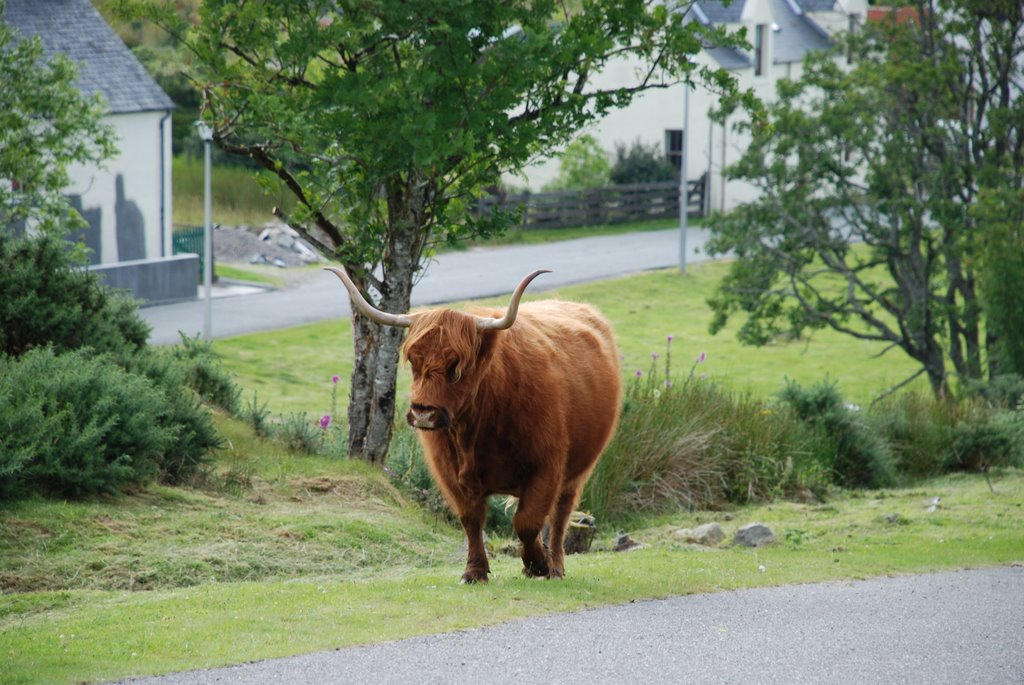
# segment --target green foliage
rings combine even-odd
[[[1004,188],[1000,189],[983,189],[973,215],[983,229],[983,245],[979,260],[980,297],[985,314],[987,326],[994,339],[993,358],[994,375],[1001,376],[1012,374],[1024,377],[1024,309],[1021,305],[1021,294],[1024,290],[1024,188]]]
[[[918,392],[908,392],[886,397],[870,408],[871,424],[888,443],[893,454],[901,479],[914,482],[943,473],[946,468],[946,460],[949,453],[953,431],[960,419],[959,403],[948,399],[936,399]]]
[[[158,461],[158,476],[163,483],[176,484],[187,482],[198,474],[203,467],[210,462],[212,450],[222,448],[224,444],[213,423],[213,417],[196,392],[193,380],[196,366],[210,363],[207,357],[197,355],[190,358],[182,358],[173,350],[155,350],[147,349],[120,359],[119,364],[131,373],[147,378],[162,395],[164,403],[159,414],[158,422],[170,431],[173,439]]]
[[[821,439],[815,458],[824,467],[831,471],[837,484],[848,487],[891,487],[897,484],[897,476],[892,454],[888,445],[872,427],[858,417],[859,410],[844,405],[835,383],[826,380],[805,389],[791,380],[780,394],[781,401],[792,409],[799,418],[808,423]]]
[[[198,334],[194,338],[181,334],[181,345],[172,348],[172,355],[185,362],[184,366],[187,370],[187,384],[202,398],[232,415],[237,415],[240,410],[241,388],[237,386],[232,375],[224,370],[219,359],[213,350],[210,342],[200,340]]]
[[[43,230],[63,230],[84,226],[82,218],[70,208],[63,194],[69,183],[67,168],[72,164],[99,162],[114,155],[115,139],[111,128],[100,122],[106,108],[99,95],[84,97],[76,86],[77,68],[65,55],[57,55],[48,61],[44,61],[42,44],[38,37],[21,38],[5,21],[0,21],[0,126],[0,195],[0,228],[23,225],[27,222]]]
[[[0,353],[18,356],[38,346],[51,345],[57,353],[88,346],[99,352],[121,353],[137,350],[145,345],[150,327],[138,315],[136,303],[128,296],[112,294],[101,285],[98,276],[77,264],[66,241],[48,233],[29,237],[15,236],[0,229]]]
[[[611,164],[607,153],[592,135],[585,134],[572,141],[559,156],[559,175],[543,189],[546,191],[582,190],[607,186],[610,182]]]
[[[0,435],[0,497],[9,498],[36,492],[54,496],[75,497],[112,492],[146,482],[156,475],[162,455],[170,448],[175,433],[161,422],[165,402],[161,393],[143,378],[125,371],[105,357],[97,357],[88,351],[72,351],[57,355],[49,348],[37,348],[17,358],[0,357],[0,424],[6,427]]]
[[[616,158],[609,175],[612,182],[617,185],[664,182],[677,180],[679,175],[677,171],[667,159],[657,144],[645,145],[640,139],[627,146],[621,143],[617,145],[615,154]]]
[[[969,409],[952,431],[950,448],[946,456],[946,468],[954,470],[985,471],[994,466],[1012,466],[1024,464],[1024,412],[1016,411],[996,413],[976,406]]]
[[[858,339],[881,342],[903,351],[926,376],[937,398],[950,393],[949,370],[963,384],[986,375],[1014,371],[1022,337],[1019,301],[1015,300],[1023,279],[1020,188],[1024,185],[1024,98],[1005,57],[1024,51],[1024,19],[1020,12],[992,12],[972,0],[951,0],[919,14],[919,22],[872,22],[847,39],[854,62],[850,69],[836,62],[836,54],[810,54],[800,80],[779,82],[776,101],[768,108],[769,126],[740,124],[740,131],[752,139],[743,157],[727,174],[756,186],[761,198],[709,221],[714,233],[708,252],[736,254],[730,276],[708,302],[716,312],[715,330],[735,314],[746,320],[739,332],[745,342],[762,345],[774,340],[798,337],[807,329],[827,327]]]
[[[325,446],[325,436],[326,430],[319,425],[316,419],[312,418],[304,412],[286,414],[274,428],[273,436],[284,444],[286,448],[294,452],[310,455],[320,454]]]

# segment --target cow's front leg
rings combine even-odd
[[[542,527],[551,510],[558,480],[548,474],[534,477],[521,494],[513,522],[514,527],[521,542],[521,555],[524,566],[523,573],[529,577],[543,577],[549,574],[550,556],[539,538]]]
[[[460,520],[466,535],[468,550],[468,555],[466,569],[461,579],[462,583],[471,584],[481,582],[488,582],[489,564],[483,540],[483,533],[487,510],[485,497],[464,500]]]

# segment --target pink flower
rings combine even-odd
[[[652,360],[657,361],[660,355],[656,352],[652,352],[651,354]]]
[[[320,427],[325,430],[328,428],[332,420],[330,415],[325,415],[320,418],[319,423]]]
[[[698,359],[698,363],[704,363],[706,359],[706,352],[702,351],[699,356]]]
[[[700,376],[700,380],[705,380],[708,378],[708,374],[706,373],[702,373]]]
[[[333,384],[337,384],[340,380],[340,377],[337,375],[333,375],[331,380]]]
[[[667,342],[670,343],[671,343],[674,337],[673,335],[669,334],[667,337]]]
[[[635,373],[635,377],[639,378],[643,376],[643,372],[641,369],[637,369]]]

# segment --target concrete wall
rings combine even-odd
[[[118,289],[130,289],[137,299],[143,300],[143,305],[164,304],[178,301],[193,300],[197,298],[199,258],[194,254],[183,254],[165,258],[135,260],[113,264],[90,266],[91,270],[100,275],[101,281],[107,286]]]

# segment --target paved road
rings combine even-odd
[[[571,284],[608,278],[641,271],[678,265],[679,232],[663,230],[622,235],[587,238],[537,245],[482,249],[441,254],[427,269],[412,293],[413,304],[417,306],[510,293],[523,276],[538,268],[552,269],[553,273],[544,275],[532,283],[529,292],[539,292]],[[325,272],[296,288],[234,297],[215,298],[212,305],[212,330],[214,337],[227,337],[255,331],[275,329],[350,315],[349,305],[342,286],[334,275]],[[204,302],[200,301],[142,308],[141,315],[154,327],[149,341],[157,345],[179,341],[179,330],[194,336],[203,329]],[[707,229],[690,229],[687,240],[688,264],[705,258],[701,249],[707,239]]]
[[[590,685],[611,683],[815,683],[867,685],[877,683],[1024,683],[1024,566],[696,595],[517,621],[482,629],[248,664],[222,669],[189,672],[130,682],[149,685],[225,685],[362,683],[410,685],[424,683],[556,683]]]

